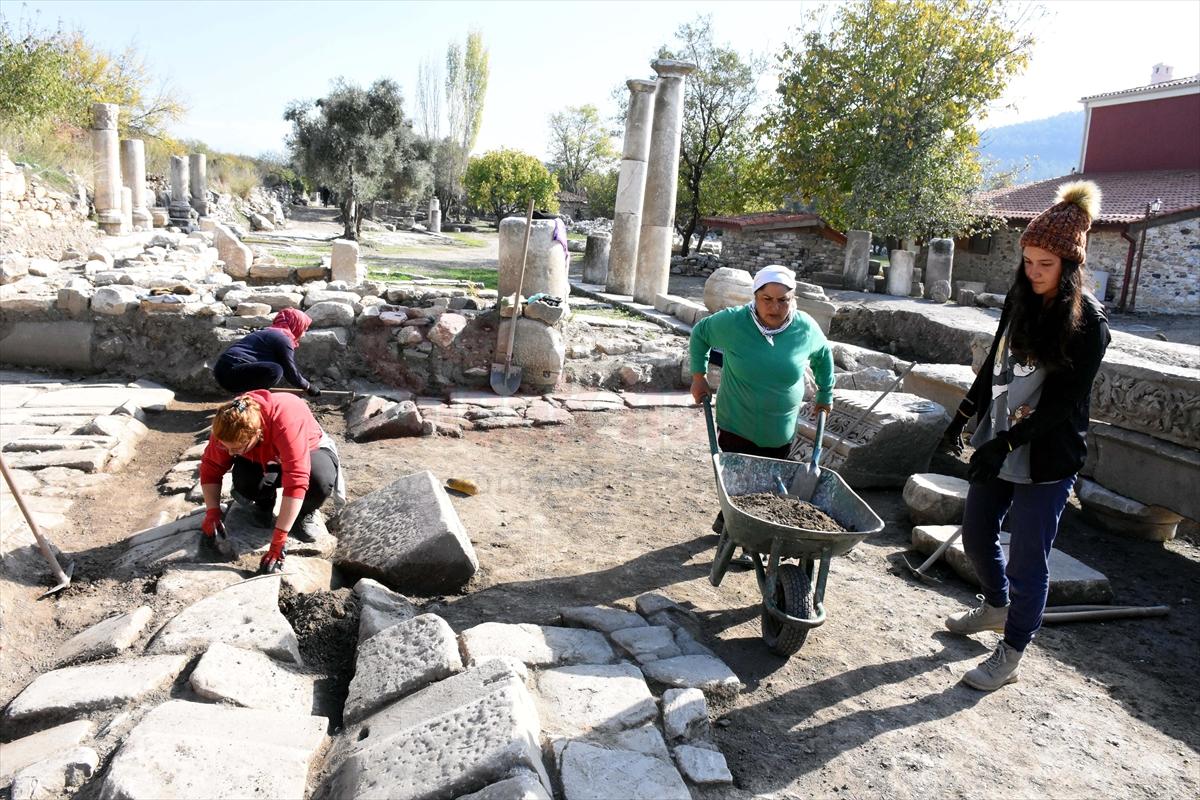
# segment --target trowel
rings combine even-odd
[[[510,396],[516,393],[521,384],[522,374],[521,367],[512,365],[512,359],[518,322],[521,315],[521,295],[531,232],[534,207],[534,202],[531,198],[528,206],[520,269],[512,304],[513,312],[510,322],[509,334],[504,363],[492,363],[490,382],[491,388],[500,396]],[[498,303],[497,308],[499,314],[502,305]]]

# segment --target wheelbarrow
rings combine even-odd
[[[750,554],[762,598],[761,628],[764,641],[772,653],[787,657],[799,652],[811,629],[821,626],[826,620],[824,596],[832,558],[847,553],[867,536],[882,531],[885,524],[837,472],[822,466],[811,498],[805,498],[836,521],[849,532],[827,532],[788,526],[754,516],[735,505],[732,497],[760,492],[781,493],[781,488],[791,486],[797,473],[806,469],[806,463],[719,451],[710,400],[705,398],[704,409],[718,495],[724,521],[709,578],[713,586],[719,586],[739,545]]]

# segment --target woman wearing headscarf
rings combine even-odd
[[[1100,207],[1100,192],[1094,183],[1083,181],[1062,186],[1054,204],[1032,220],[1021,237],[1022,255],[989,353],[942,442],[953,453],[962,453],[961,433],[971,416],[979,421],[971,441],[976,449],[968,469],[969,484],[961,540],[983,588],[979,606],[946,619],[948,630],[964,635],[992,630],[1004,633],[992,654],[962,677],[964,684],[987,692],[1016,681],[1023,652],[1041,626],[1049,587],[1048,560],[1064,507],[1086,455],[1091,388],[1110,338],[1104,306],[1083,288],[1087,233]],[[1010,535],[1007,558],[998,539],[1002,522]]]
[[[301,339],[312,323],[311,317],[295,308],[284,308],[276,314],[271,326],[251,333],[229,347],[217,360],[213,372],[217,383],[227,391],[236,394],[258,389],[269,389],[284,380],[313,397],[320,396],[321,390],[302,375],[295,362],[295,351]]]

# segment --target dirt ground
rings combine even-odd
[[[404,439],[362,444],[343,441],[344,422],[336,408],[320,413],[321,423],[338,438],[352,500],[415,470],[430,469],[440,478],[469,477],[482,487],[478,496],[453,498],[478,553],[481,569],[462,595],[417,599],[460,630],[483,621],[555,623],[561,606],[597,603],[629,604],[640,593],[658,589],[695,609],[707,641],[747,685],[736,701],[715,708],[716,736],[735,777],[735,788],[706,792],[708,797],[1195,797],[1200,791],[1200,642],[1200,551],[1184,539],[1162,545],[1109,536],[1090,527],[1069,507],[1057,546],[1109,575],[1119,604],[1170,604],[1166,619],[1069,625],[1044,630],[1027,653],[1020,682],[986,695],[960,685],[957,678],[990,651],[996,637],[957,638],[944,632],[941,619],[973,601],[973,590],[939,569],[946,582],[926,587],[904,576],[901,559],[910,531],[898,490],[863,493],[888,527],[833,564],[826,599],[829,619],[789,661],[768,654],[759,636],[759,596],[752,572],[730,572],[719,589],[706,580],[716,538],[709,530],[716,503],[702,419],[694,409],[578,414],[575,426],[467,433],[464,439]],[[133,463],[107,487],[82,496],[57,541],[79,564],[71,590],[42,601],[32,576],[5,573],[0,585],[4,640],[0,703],[7,703],[46,663],[46,654],[82,627],[152,599],[153,574],[119,583],[106,575],[126,536],[172,507],[155,493],[155,482],[204,427],[212,404],[183,402],[176,410],[148,417],[152,430]]]

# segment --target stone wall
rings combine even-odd
[[[1200,219],[1192,219],[1151,229],[1147,233],[1139,282],[1137,287],[1135,311],[1174,314],[1200,314]]]
[[[722,237],[721,265],[745,270],[752,273],[765,266],[777,263],[791,268],[800,276],[822,271],[841,271],[844,259],[843,246],[825,238],[817,231],[795,230],[741,231],[727,230]]]
[[[1017,267],[1021,260],[1020,237],[1024,230],[1023,226],[1003,228],[992,235],[990,251],[986,254],[971,253],[965,240],[956,241],[953,266],[953,280],[982,281],[987,284],[986,291],[1003,294],[1010,288]],[[1099,230],[1091,233],[1088,246],[1088,268],[1093,271],[1107,271],[1110,275],[1105,299],[1111,299],[1119,294],[1129,243],[1121,237],[1119,231]]]
[[[78,196],[54,190],[31,171],[13,163],[4,151],[0,151],[0,253],[29,257],[47,257],[57,259],[63,250],[71,247],[86,249],[98,238],[95,223],[86,223],[87,197],[81,181],[77,182]]]

